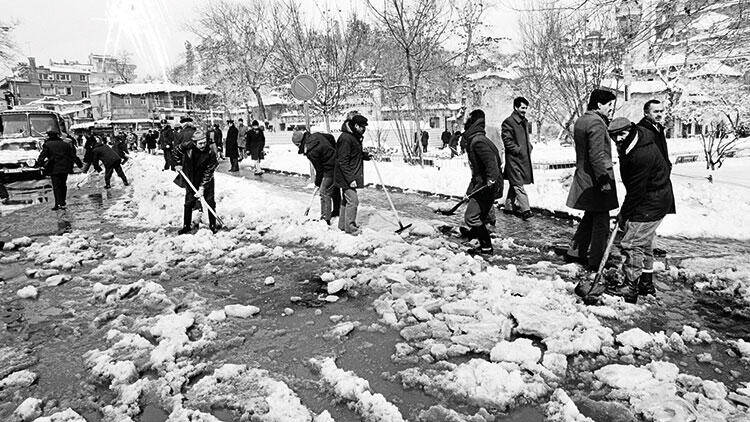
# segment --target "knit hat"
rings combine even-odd
[[[368,119],[365,117],[361,115],[355,115],[350,120],[352,124],[361,126],[366,127],[368,124]]]
[[[630,129],[633,123],[628,119],[624,117],[617,117],[609,124],[608,129],[609,135],[613,135]]]

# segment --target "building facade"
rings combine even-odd
[[[51,64],[47,67],[37,65],[34,57],[28,57],[28,63],[20,64],[14,68],[14,76],[3,79],[0,83],[0,88],[3,92],[6,100],[11,105],[23,105],[48,96],[54,96],[66,101],[74,101],[89,98],[90,94],[89,81],[89,72],[79,67],[71,65]]]
[[[143,83],[141,84],[124,84],[94,92],[91,97],[92,112],[95,119],[121,120],[126,119],[160,119],[165,118],[169,120],[187,115],[202,115],[210,113],[210,105],[213,100],[213,94],[203,86],[185,85],[180,85],[165,83]]]

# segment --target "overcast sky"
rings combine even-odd
[[[190,22],[195,19],[199,6],[211,0],[0,0],[0,24],[9,22],[17,24],[13,32],[20,58],[31,56],[36,58],[38,64],[47,65],[50,59],[61,61],[65,59],[86,62],[89,53],[116,54],[124,50],[128,51],[137,66],[136,72],[139,77],[150,75],[158,79],[179,57],[184,50],[184,41],[195,40],[189,29]],[[516,14],[505,5],[509,1],[489,0],[484,3],[491,5],[484,18],[495,36],[512,36],[515,29]],[[353,10],[361,15],[367,11],[365,0],[302,0],[303,9],[316,13],[326,10],[345,15]],[[9,69],[0,69],[0,73],[7,74]]]

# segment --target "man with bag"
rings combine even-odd
[[[174,158],[177,163],[176,170],[182,173],[177,175],[174,182],[185,189],[186,193],[184,202],[183,227],[178,231],[179,235],[191,232],[192,212],[194,207],[202,197],[210,208],[216,211],[214,173],[218,165],[218,159],[215,151],[209,147],[204,135],[196,131],[192,139],[177,146],[174,151]],[[218,229],[215,215],[208,210],[204,211],[208,212],[209,228],[214,234]],[[182,174],[184,174],[197,190],[196,193],[184,179]]]

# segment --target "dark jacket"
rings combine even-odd
[[[334,183],[336,187],[345,188],[349,188],[352,181],[356,181],[356,188],[364,188],[364,183],[363,162],[366,156],[363,151],[361,135],[353,131],[347,120],[342,126],[342,131],[336,143],[336,159],[334,169]]]
[[[198,149],[192,140],[181,144],[173,150],[175,162],[181,164],[184,172],[196,189],[213,182],[214,178],[214,173],[218,165],[217,155],[209,145],[203,150]],[[189,189],[184,183],[182,176],[178,175],[175,180],[178,185],[183,186]]]
[[[589,111],[584,113],[576,122],[574,126],[574,138],[576,154],[576,168],[567,201],[568,207],[580,210],[598,212],[603,212],[618,208],[618,201],[611,157],[611,141],[607,131],[608,119],[596,111]],[[611,189],[606,192],[601,191],[603,185],[609,185]]]
[[[656,145],[667,164],[671,173],[672,164],[669,158],[667,143],[663,128],[657,128],[651,121],[644,117],[638,124],[639,127],[645,129],[640,132],[643,132],[643,137],[646,137]],[[676,209],[673,198],[667,213],[670,214],[676,214]]]
[[[213,128],[213,141],[218,147],[222,147],[223,145],[223,135],[221,130],[217,128]]]
[[[159,146],[162,150],[169,149],[173,149],[174,145],[175,138],[174,131],[169,125],[167,125],[161,129],[159,137]]]
[[[429,139],[429,135],[427,131],[422,131],[421,136],[421,142],[423,146],[424,146],[428,145]]]
[[[85,136],[84,151],[84,155],[83,162],[87,163],[91,163],[93,159],[92,156],[92,150],[96,145],[97,141],[93,135],[87,134]]]
[[[236,126],[232,124],[228,128],[225,147],[225,156],[232,158],[236,158],[239,156],[238,145],[238,130]]]
[[[92,163],[98,170],[98,164],[100,161],[106,167],[112,167],[121,163],[121,157],[112,148],[105,144],[98,144],[93,148],[92,153]]]
[[[502,122],[501,135],[503,141],[505,153],[505,165],[504,178],[509,181],[510,186],[518,186],[534,183],[532,163],[531,162],[531,152],[533,148],[529,140],[528,133],[528,121],[515,111]]]
[[[175,148],[182,145],[193,141],[193,136],[197,129],[197,128],[191,125],[185,124],[181,129],[175,136]]]
[[[147,134],[146,133],[145,139],[147,148],[150,149],[155,149],[157,144],[158,136],[156,132],[152,132]]]
[[[443,131],[441,135],[441,139],[443,146],[447,145],[449,143],[451,136],[451,134],[447,129]]]
[[[336,159],[335,139],[332,134],[315,132],[309,135],[304,143],[305,153],[306,156],[314,167],[316,176],[315,181],[315,186],[320,186],[323,177],[333,177]]]
[[[257,160],[262,158],[262,153],[265,146],[265,138],[263,130],[259,128],[252,128],[247,131],[245,137],[245,147],[247,151],[252,158]]]
[[[638,135],[631,139],[627,140],[618,149],[620,160],[620,171],[623,183],[626,189],[626,195],[620,211],[621,219],[638,222],[651,222],[661,220],[672,208],[674,204],[674,199],[670,177],[670,170],[669,165],[662,155],[658,146],[647,133],[648,129],[644,128],[639,125],[636,131],[630,132]]]
[[[459,143],[462,135],[460,131],[455,131],[451,136],[449,142],[449,147],[457,151],[458,153]]]
[[[492,188],[484,190],[479,194],[474,197],[480,200],[482,199],[491,201],[502,196],[503,185],[501,178],[502,173],[501,166],[502,163],[497,146],[486,136],[485,123],[485,119],[481,118],[468,127],[463,135],[467,143],[467,151],[469,163],[472,174],[472,178],[467,190],[467,194],[469,194],[493,181]]]
[[[37,166],[44,166],[46,175],[55,175],[72,173],[74,163],[80,168],[84,165],[77,156],[75,147],[71,144],[64,141],[58,137],[50,137],[43,145],[42,150],[37,160]]]

